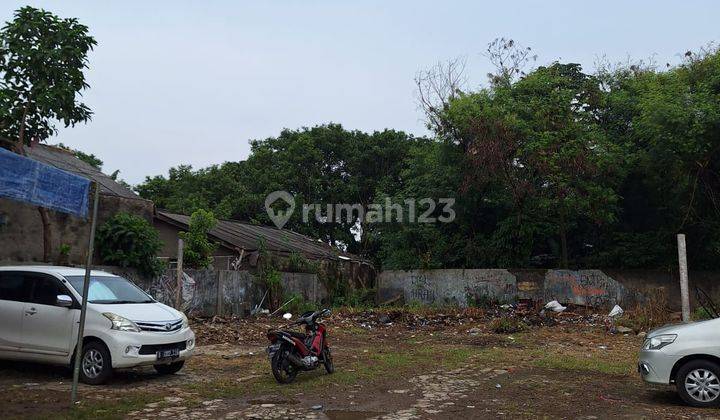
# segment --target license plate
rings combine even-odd
[[[162,360],[171,359],[179,357],[179,350],[180,349],[177,348],[173,349],[163,350],[157,351],[157,360]]]

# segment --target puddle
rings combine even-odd
[[[367,419],[375,417],[384,413],[382,413],[367,411],[360,411],[338,410],[328,410],[324,412],[328,419],[333,420],[352,420]]]

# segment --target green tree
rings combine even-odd
[[[209,240],[208,233],[217,225],[217,220],[212,212],[202,209],[198,209],[191,215],[187,232],[181,232],[180,237],[185,241],[183,256],[183,264],[190,268],[206,268],[212,264],[213,260],[212,254],[216,250],[217,245]]]
[[[79,101],[80,92],[89,87],[85,80],[84,71],[87,67],[87,54],[97,43],[88,33],[88,28],[73,18],[62,19],[44,10],[27,6],[16,11],[13,19],[0,30],[0,136],[11,141],[10,147],[18,153],[24,154],[24,145],[45,141],[57,131],[54,121],[59,121],[67,127],[90,119],[92,113],[88,107]],[[49,213],[46,209],[39,207],[44,237],[44,260],[49,262],[51,258],[52,244]]]
[[[144,275],[155,276],[162,270],[163,265],[157,258],[157,253],[162,247],[158,232],[144,218],[126,213],[118,213],[99,228],[96,236],[98,253],[103,263],[117,266],[134,268]]]
[[[345,211],[338,223],[317,221],[314,213],[309,213],[310,223],[302,223],[302,208],[304,204],[317,203],[322,205],[321,215],[326,215],[325,205],[338,203],[359,204],[364,212],[376,200],[378,192],[398,183],[403,164],[412,144],[422,141],[399,131],[387,130],[370,134],[346,130],[336,123],[297,130],[285,130],[276,137],[253,141],[251,154],[245,162],[230,162],[198,170],[185,165],[170,169],[168,176],[149,177],[135,189],[143,197],[154,201],[158,207],[170,211],[189,214],[200,208],[208,209],[220,217],[242,220],[268,225],[272,224],[264,207],[265,196],[276,190],[286,190],[295,196],[296,212],[285,227],[362,254],[372,251],[373,244],[369,242],[371,226],[362,226],[360,241],[352,231],[362,224],[357,211],[352,211],[349,220]]]
[[[504,210],[497,221],[490,240],[506,255],[515,257],[502,262],[526,265],[533,251],[537,251],[534,238],[556,233],[559,241],[557,252],[562,268],[569,265],[568,234],[585,221],[597,224],[614,222],[618,198],[615,187],[622,176],[624,149],[610,140],[598,122],[598,116],[602,112],[604,95],[594,77],[583,73],[579,65],[554,63],[550,66],[538,68],[512,83],[494,83],[491,88],[474,93],[464,93],[451,100],[443,117],[453,130],[466,155],[466,169],[464,175],[464,188],[468,191],[475,191]]]
[[[718,252],[716,245],[720,239],[720,207],[717,192],[720,188],[720,55],[715,48],[697,52],[687,52],[682,63],[663,72],[638,64],[610,69],[604,68],[601,75],[609,92],[607,110],[602,123],[615,140],[630,145],[632,153],[632,164],[621,188],[621,194],[624,198],[619,221],[615,229],[600,233],[597,250],[589,262],[598,265],[628,267],[670,267],[675,259],[675,234],[682,232],[688,235],[688,252],[691,268],[717,268]]]
[[[158,208],[172,212],[184,214],[190,214],[199,209],[210,209],[217,217],[235,219],[245,219],[249,220],[248,216],[254,216],[261,204],[256,203],[255,197],[250,194],[246,185],[248,181],[244,170],[245,162],[228,162],[221,165],[215,165],[194,171],[190,165],[182,165],[170,169],[167,177],[163,176],[147,177],[143,183],[135,187],[135,191],[142,197],[153,201]]]

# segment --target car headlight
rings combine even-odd
[[[182,329],[184,329],[189,327],[189,322],[187,316],[183,313],[181,311],[182,321]]]
[[[104,316],[110,320],[112,324],[110,329],[122,331],[140,332],[140,329],[134,322],[114,313],[103,313]]]
[[[676,334],[668,334],[664,335],[659,335],[646,340],[643,345],[643,349],[648,350],[658,350],[674,342],[677,336]]]

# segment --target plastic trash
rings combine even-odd
[[[558,313],[562,312],[568,308],[560,304],[557,300],[554,300],[547,303],[544,308],[547,309],[551,310]]]
[[[613,318],[620,317],[624,312],[622,308],[618,305],[615,305],[612,309],[608,315],[608,317]]]

